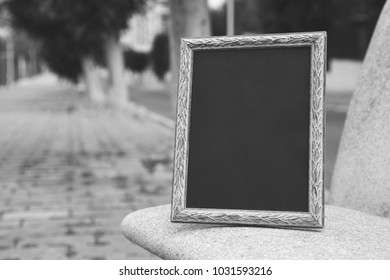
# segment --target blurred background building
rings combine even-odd
[[[11,84],[17,80],[33,76],[40,72],[40,59],[38,56],[38,45],[23,32],[13,30],[11,23],[11,17],[8,11],[4,7],[0,11],[0,85]]]
[[[148,1],[144,13],[135,15],[129,20],[129,28],[121,33],[121,41],[123,45],[136,51],[145,52],[150,52],[152,48],[153,41],[157,34],[159,34],[163,32],[167,32],[168,28],[168,23],[169,9],[167,0],[155,0],[151,1]]]

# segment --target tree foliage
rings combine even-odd
[[[102,48],[107,37],[113,37],[118,38],[119,31],[127,27],[128,20],[131,15],[142,10],[143,6],[144,0],[56,0],[7,0],[7,6],[12,15],[14,26],[22,29],[26,31],[31,35],[41,40],[43,48],[43,56],[47,61],[48,65],[58,74],[74,80],[74,76],[80,74],[76,72],[72,72],[80,68],[70,65],[59,65],[61,60],[64,64],[80,61],[81,56],[88,56],[92,58],[96,61],[101,61]]]
[[[169,70],[170,68],[169,39],[168,34],[164,33],[159,33],[161,34],[157,34],[153,41],[152,49],[151,54],[152,67],[154,72],[159,79],[163,80],[166,74]]]
[[[333,19],[338,22],[345,22],[368,21],[373,21],[375,25],[375,23],[386,1],[387,0],[345,0],[341,1],[333,0],[329,0],[331,7],[332,7]]]
[[[334,57],[353,58],[363,58],[366,49],[368,45],[379,15],[386,0],[293,0],[235,0],[235,34],[254,33],[277,33],[296,32],[319,31],[327,31],[328,35],[328,58]],[[213,35],[222,35],[226,34],[226,4],[218,10],[212,11]]]
[[[144,52],[139,52],[129,49],[124,51],[124,53],[125,67],[130,70],[137,73],[142,73],[147,68],[149,61],[149,54]]]
[[[79,78],[82,73],[82,67],[80,57],[77,50],[77,46],[70,44],[64,49],[64,38],[57,36],[49,40],[45,40],[45,44],[42,45],[40,52],[41,56],[44,60],[49,68],[50,69],[61,77],[66,78],[73,82],[78,82]]]

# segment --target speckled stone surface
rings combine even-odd
[[[341,206],[379,215],[390,218],[390,1],[387,1],[380,17],[364,62],[361,75],[351,102],[341,141],[332,181],[330,203]]]
[[[325,220],[325,228],[321,230],[282,229],[258,227],[229,226],[202,224],[171,223],[169,219],[170,215],[170,204],[156,207],[148,208],[133,212],[124,218],[122,225],[122,232],[125,237],[149,251],[164,259],[390,259],[390,219],[374,216],[335,206],[326,205]]]

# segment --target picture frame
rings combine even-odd
[[[324,158],[325,112],[326,32],[307,32],[300,33],[213,37],[182,39],[176,120],[174,166],[171,217],[171,222],[215,223],[279,227],[318,228],[324,227]]]

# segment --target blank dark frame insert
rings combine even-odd
[[[186,207],[199,208],[234,209],[308,212],[309,148],[310,71],[311,51],[310,47],[301,47],[216,50],[200,50],[194,52],[192,93],[191,98],[190,132]]]
[[[313,32],[239,37],[217,37],[182,40],[176,130],[171,221],[176,222],[190,222],[309,227],[323,227],[323,170],[324,106],[326,36],[325,32]]]

